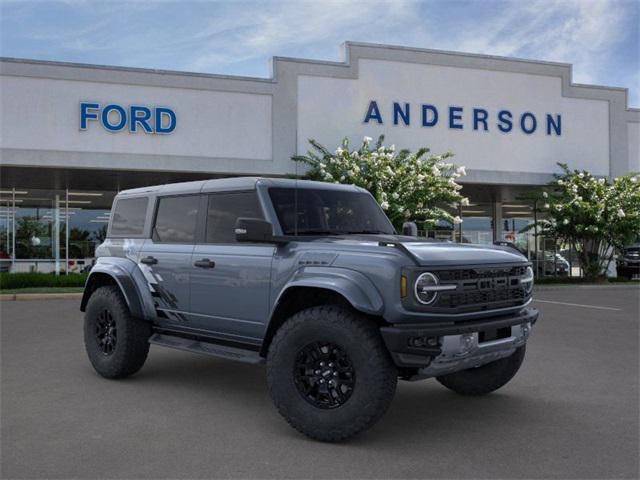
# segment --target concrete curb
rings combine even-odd
[[[0,294],[0,301],[11,301],[34,300],[66,299],[74,299],[81,300],[82,296],[82,293],[32,293],[26,294],[19,293],[15,294]]]

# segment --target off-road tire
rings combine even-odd
[[[482,366],[461,371],[437,377],[438,381],[447,388],[459,394],[469,396],[481,396],[492,392],[500,388],[510,381],[518,371],[524,359],[526,348],[526,344],[517,349],[513,354],[508,357],[492,362]]]
[[[144,364],[148,354],[149,348],[148,340],[151,334],[151,328],[149,323],[132,317],[125,301],[119,289],[115,286],[104,286],[97,289],[91,296],[86,306],[84,325],[84,334],[85,348],[91,363],[94,368],[102,377],[114,379],[127,377],[137,372]],[[96,332],[98,327],[99,315],[103,315],[106,310],[115,323],[116,340],[113,350],[110,354],[105,354],[102,350]]]
[[[291,426],[310,438],[329,442],[345,440],[370,428],[385,413],[393,398],[397,383],[397,371],[383,342],[378,329],[373,321],[349,309],[334,305],[310,307],[293,315],[281,326],[270,345],[267,360],[267,376],[270,393],[279,412]],[[349,398],[336,408],[324,409],[311,404],[297,388],[294,378],[294,367],[301,350],[316,342],[327,342],[335,345],[347,354],[355,373],[355,381]]]

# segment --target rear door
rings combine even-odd
[[[269,311],[269,293],[272,261],[275,249],[274,244],[253,244],[236,242],[234,229],[237,217],[264,218],[256,191],[247,191],[211,193],[207,195],[207,206],[205,232],[201,243],[197,243],[193,252],[191,264],[191,308],[190,323],[226,339],[252,343],[257,343],[263,334]]]
[[[191,258],[195,243],[200,195],[189,195],[167,196],[158,198],[152,231],[152,238],[145,241],[140,257],[140,265],[150,286],[159,317],[160,323],[183,324],[187,319],[190,296],[190,286]]]

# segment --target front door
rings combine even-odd
[[[149,284],[156,308],[159,324],[184,324],[187,319],[186,314],[189,310],[191,259],[194,247],[200,195],[182,195],[182,196],[159,197],[152,233],[152,238],[145,241],[140,257],[140,266]]]
[[[208,201],[204,241],[195,245],[192,257],[190,323],[221,338],[246,343],[259,343],[268,320],[271,268],[275,246],[270,244],[236,243],[234,229],[237,217],[264,218],[255,191],[213,193],[208,195]]]

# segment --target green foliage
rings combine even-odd
[[[98,230],[94,231],[92,235],[93,239],[101,243],[106,239],[107,229],[107,225],[102,225]]]
[[[555,176],[556,180],[550,184],[550,188],[542,192],[540,203],[544,206],[539,210],[546,217],[538,222],[538,231],[543,235],[558,239],[573,246],[578,253],[578,258],[586,278],[592,279],[602,275],[611,261],[614,253],[635,240],[640,234],[640,175],[630,174],[617,178],[612,182],[605,178],[597,178],[586,171],[570,170],[566,164],[559,163],[563,173]]]
[[[48,237],[49,233],[47,224],[33,217],[27,216],[17,218],[16,223],[16,251],[18,258],[45,258],[51,256],[51,250],[50,245],[35,245],[31,243],[31,238],[37,238]]]
[[[350,150],[349,141],[346,137],[333,153],[313,139],[308,140],[313,148],[305,156],[294,156],[292,160],[310,165],[306,178],[334,183],[353,184],[366,189],[373,195],[398,230],[404,221],[413,221],[421,223],[426,228],[432,226],[439,220],[460,223],[460,218],[453,216],[442,207],[447,204],[468,204],[468,199],[459,194],[462,187],[455,180],[466,173],[464,167],[457,167],[448,161],[454,154],[429,155],[429,148],[422,148],[413,153],[405,149],[396,152],[394,145],[387,147],[383,145],[385,137],[381,135],[373,147],[371,137],[364,137],[363,142],[358,149]]]
[[[88,274],[77,273],[66,275],[58,275],[47,273],[0,273],[0,290],[38,287],[83,287],[86,281]]]
[[[69,237],[70,241],[86,241],[90,240],[92,234],[89,230],[81,229],[76,227],[72,227],[69,232]],[[61,228],[62,228],[62,234],[64,231],[64,223]]]
[[[26,288],[10,289],[0,289],[0,294],[49,294],[72,293],[82,293],[85,289],[82,287],[24,287]]]

